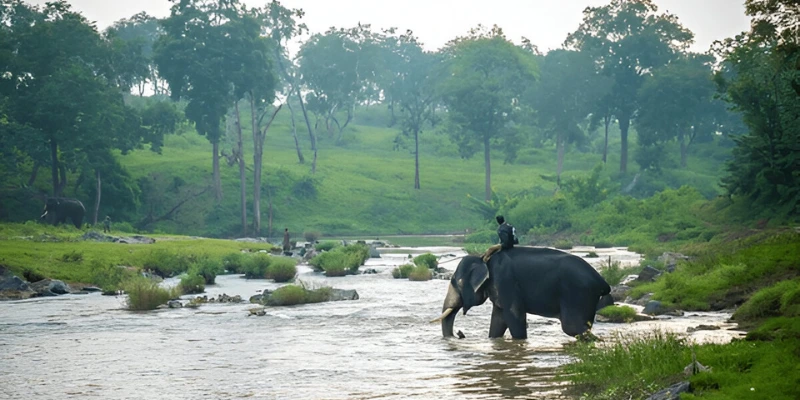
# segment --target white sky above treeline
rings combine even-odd
[[[578,27],[582,19],[582,11],[587,7],[608,4],[608,0],[394,0],[282,0],[282,4],[289,8],[302,8],[306,14],[303,19],[312,33],[322,32],[332,26],[350,28],[359,23],[371,24],[374,29],[396,27],[403,31],[411,29],[429,50],[436,50],[450,40],[465,33],[479,24],[489,26],[496,24],[503,28],[508,38],[518,43],[522,36],[529,38],[543,52],[560,47],[567,35]],[[668,11],[678,16],[680,22],[695,34],[695,42],[690,49],[697,52],[706,52],[712,43],[748,30],[750,20],[744,13],[744,0],[654,0],[660,11]],[[74,8],[96,24],[101,31],[116,21],[143,11],[158,17],[169,16],[170,0],[68,0]],[[264,6],[268,0],[242,0],[248,6]],[[27,0],[33,4],[43,4],[48,0]]]

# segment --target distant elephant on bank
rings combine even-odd
[[[441,321],[443,337],[452,337],[455,317],[459,309],[464,308],[464,315],[471,307],[483,304],[488,297],[493,304],[489,334],[490,338],[502,337],[508,329],[514,339],[527,339],[527,314],[560,319],[562,330],[568,335],[575,337],[590,330],[602,297],[605,305],[610,297],[610,286],[600,274],[582,258],[562,251],[547,248],[516,247],[493,254],[487,265],[479,256],[467,256],[462,259],[452,277],[444,303],[442,315],[433,321]]]
[[[41,219],[47,218],[46,221],[55,225],[66,222],[68,218],[72,221],[76,228],[80,228],[83,222],[83,219],[85,215],[85,207],[79,200],[67,198],[47,198]]]

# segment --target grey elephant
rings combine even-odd
[[[41,219],[45,219],[49,222],[55,225],[62,223],[66,223],[68,219],[74,224],[76,228],[80,228],[83,222],[83,219],[85,215],[85,207],[79,200],[67,198],[48,198],[44,208],[44,212],[41,216]]]
[[[490,338],[502,337],[508,329],[514,339],[527,339],[527,314],[560,319],[563,332],[574,337],[589,334],[599,304],[606,304],[610,291],[610,286],[598,272],[582,258],[562,251],[547,248],[515,247],[492,255],[487,265],[479,256],[467,256],[462,259],[452,277],[444,303],[441,316],[431,322],[441,321],[442,332],[445,337],[453,336],[453,325],[458,310],[463,308],[465,315],[471,307],[483,304],[488,297],[493,304],[489,333]]]

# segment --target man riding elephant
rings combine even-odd
[[[511,249],[516,244],[520,244],[516,236],[515,229],[513,226],[507,223],[502,215],[500,215],[495,218],[499,226],[497,232],[501,243],[491,246],[482,256],[483,262],[488,262],[488,261],[492,254],[498,251]]]

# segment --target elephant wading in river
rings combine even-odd
[[[77,228],[81,227],[85,213],[85,207],[79,200],[66,198],[47,198],[44,211],[40,219],[45,219],[49,222],[55,225],[62,223],[66,223],[68,217]]]
[[[527,339],[527,314],[560,319],[562,330],[568,335],[575,337],[585,334],[591,327],[602,296],[604,305],[610,297],[610,286],[596,270],[580,257],[561,251],[547,248],[515,247],[495,253],[486,265],[478,256],[467,256],[462,259],[452,277],[443,306],[443,315],[431,322],[441,321],[442,332],[445,337],[453,336],[454,319],[459,309],[463,309],[464,315],[472,307],[483,304],[488,297],[493,304],[489,334],[490,338],[502,337],[508,329],[514,339]]]

